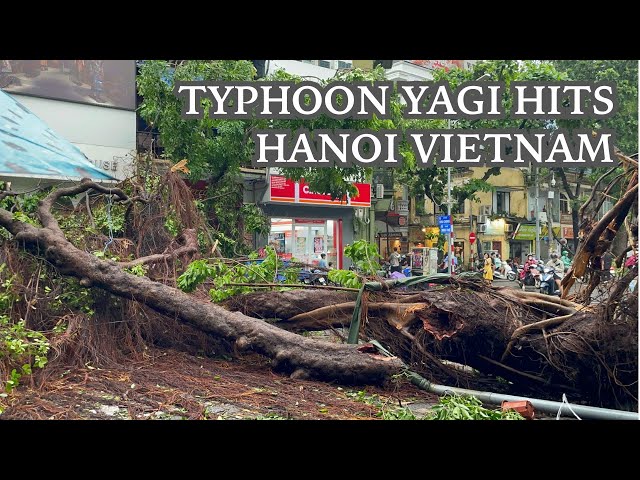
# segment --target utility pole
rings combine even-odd
[[[448,209],[448,214],[451,226],[451,230],[449,235],[448,248],[448,275],[452,277],[453,251],[453,240],[454,236],[453,227],[453,220],[451,216],[451,207],[452,203],[451,198],[451,167],[447,167],[448,177],[447,187],[448,191],[448,199],[447,203]],[[451,129],[451,120],[448,120],[448,128]]]
[[[540,261],[540,232],[539,209],[539,186],[537,168],[532,165],[532,172],[535,172],[535,206],[536,228],[536,256]]]

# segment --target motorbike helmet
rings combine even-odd
[[[565,249],[564,251],[563,249],[562,254],[566,256],[567,254],[568,256],[568,253]]]

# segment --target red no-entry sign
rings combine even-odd
[[[469,235],[469,240],[471,244],[475,244],[474,243],[476,240],[476,234],[472,232]]]

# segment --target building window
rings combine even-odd
[[[563,214],[569,214],[571,213],[570,208],[570,203],[568,198],[565,194],[561,193],[560,196],[560,213]]]
[[[510,212],[510,192],[496,191],[494,197],[494,201],[493,208],[494,212],[498,214],[503,212],[509,214]]]
[[[338,68],[341,69],[347,69],[352,67],[352,64],[349,62],[347,62],[339,60],[338,63]]]
[[[466,202],[464,201],[454,206],[455,210],[456,208],[456,213],[460,214],[464,214],[465,212],[465,206]]]
[[[331,68],[331,64],[330,61],[324,60],[319,60],[318,63],[319,66],[322,67],[327,68]]]
[[[446,206],[443,205],[442,207],[436,203],[434,203],[434,214],[445,214],[447,213],[447,209]]]

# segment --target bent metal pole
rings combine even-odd
[[[640,420],[639,413],[595,407],[570,404],[559,402],[488,392],[464,389],[460,388],[434,384],[414,372],[407,372],[408,376],[412,383],[422,389],[438,395],[443,395],[449,393],[456,393],[462,395],[472,395],[482,402],[492,404],[499,405],[504,401],[529,401],[535,409],[548,414],[557,414],[561,409],[561,416],[569,416],[574,417],[572,411],[583,419],[604,420]]]

